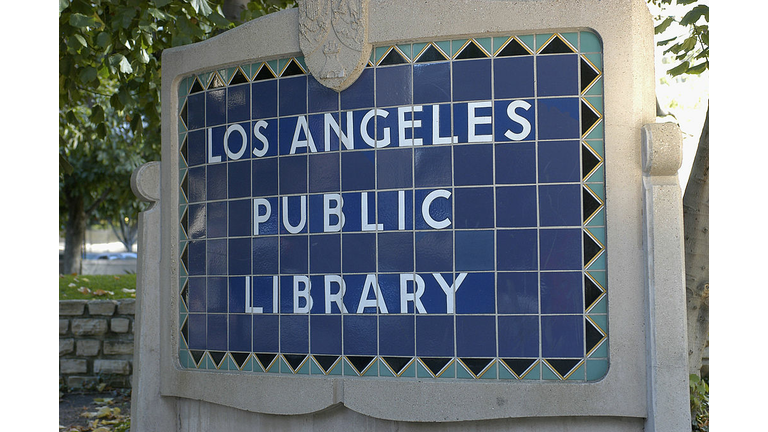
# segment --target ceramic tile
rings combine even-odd
[[[580,48],[581,52],[590,53],[598,53],[602,51],[602,45],[599,36],[591,32],[584,32],[580,32]]]
[[[277,59],[204,72],[181,80],[179,95],[179,186],[180,362],[183,367],[246,373],[388,378],[587,381],[599,379],[608,370],[607,310],[602,56],[599,37],[589,32],[566,32],[557,34],[513,35],[377,46],[360,78],[342,93],[327,89],[309,75],[303,57]]]

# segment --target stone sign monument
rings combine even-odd
[[[158,203],[142,215],[133,424],[137,430],[236,430],[293,428],[301,418],[322,421],[323,430],[372,428],[371,422],[430,422],[437,430],[472,423],[482,428],[560,430],[565,423],[579,430],[684,430],[688,423],[680,190],[675,177],[680,163],[680,131],[671,125],[654,124],[653,26],[645,3],[637,1],[446,1],[304,0],[295,8],[257,19],[205,42],[166,51],[163,56],[163,162],[147,164],[135,173],[132,186],[140,198]]]

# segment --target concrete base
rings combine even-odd
[[[178,432],[205,432],[213,430],[219,430],[231,432],[248,432],[257,430],[280,431],[397,431],[402,432],[417,431],[466,432],[478,431],[491,432],[495,431],[518,432],[564,432],[637,432],[644,431],[644,420],[636,418],[596,417],[554,417],[505,419],[465,422],[427,423],[401,422],[377,419],[354,412],[341,405],[318,413],[294,416],[283,416],[253,413],[199,401],[178,399],[179,426]]]

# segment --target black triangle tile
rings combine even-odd
[[[585,273],[584,280],[584,288],[585,310],[590,309],[599,298],[601,298],[605,291],[597,284],[587,275]]]
[[[226,86],[226,84],[222,78],[221,78],[217,72],[214,72],[211,80],[208,86],[208,89],[212,89],[224,87]]]
[[[185,244],[181,255],[181,262],[184,266],[184,270],[188,273],[189,264],[188,261],[188,244]]]
[[[226,352],[216,351],[209,351],[209,354],[214,363],[217,368],[220,367],[223,360],[226,354]]]
[[[188,142],[186,134],[180,148],[180,153],[182,156],[186,165],[188,165]]]
[[[283,77],[285,77],[305,74],[304,70],[301,67],[295,59],[291,59],[288,65],[284,69],[281,75]]]
[[[180,223],[185,235],[188,236],[188,213],[186,207],[183,212]],[[181,188],[184,189],[184,187]],[[186,195],[186,190],[185,193]]]
[[[581,84],[581,92],[586,91],[595,81],[599,75],[599,72],[595,70],[589,62],[582,56],[580,60]]]
[[[594,325],[590,319],[585,318],[585,347],[587,353],[591,352],[603,339],[605,335],[601,330]]]
[[[431,358],[419,357],[423,365],[436,377],[444,367],[445,368],[451,360],[451,358]]]
[[[564,379],[572,372],[575,367],[581,363],[582,359],[546,359],[547,363]]]
[[[187,128],[188,122],[188,118],[187,101],[185,100],[182,107],[180,111],[180,118],[183,123],[185,128]]]
[[[347,359],[354,368],[359,375],[363,374],[367,368],[376,357],[370,356],[346,356]]]
[[[600,116],[584,101],[582,99],[581,104],[581,117],[582,135],[584,135],[591,130],[594,125],[600,120]]]
[[[329,355],[313,355],[313,357],[318,365],[319,365],[323,372],[327,374],[339,358],[339,356]]]
[[[249,81],[245,74],[244,74],[240,68],[237,68],[235,73],[230,81],[230,85],[235,85],[239,84],[248,83]]]
[[[602,160],[590,150],[586,145],[582,145],[582,179],[585,180],[593,172],[595,168],[599,166]]]
[[[192,357],[196,367],[199,366],[202,359],[205,353],[205,351],[195,350],[190,350],[190,354]]]
[[[378,66],[386,66],[391,65],[404,64],[409,63],[407,59],[393,46],[386,55],[379,62]]]
[[[387,356],[382,358],[387,365],[393,370],[396,375],[399,375],[403,370],[410,362],[412,359],[412,357],[403,357]]]
[[[447,60],[446,56],[437,48],[433,45],[429,44],[422,52],[420,56],[416,59],[415,63],[421,63],[430,62],[443,61]]]
[[[259,81],[276,78],[274,74],[268,66],[264,62],[258,72],[255,76],[253,80],[254,81]]]
[[[549,42],[549,43],[538,52],[541,54],[553,54],[574,53],[573,49],[558,35],[555,35]]]
[[[473,40],[470,40],[456,56],[455,59],[471,59],[484,58],[488,57],[484,50],[477,45]]]
[[[475,377],[479,376],[481,373],[493,360],[492,358],[460,358],[461,362],[470,370]]]
[[[254,355],[262,367],[265,371],[269,369],[272,364],[277,356],[277,354],[271,353],[255,353]]]
[[[586,231],[583,232],[584,250],[584,264],[590,263],[597,255],[601,252],[602,248]]]
[[[520,358],[508,358],[504,359],[501,359],[504,364],[519,378],[523,376],[534,364],[538,360],[534,358],[532,359]]]
[[[180,331],[186,345],[188,346],[189,334],[189,330],[188,321],[185,317],[184,323],[183,323]]]
[[[184,194],[184,196],[187,200],[188,202],[189,196],[189,182],[188,177],[186,172],[185,172],[181,182],[180,188]]]
[[[283,357],[294,372],[298,370],[298,369],[304,361],[307,356],[304,354],[283,354]]]
[[[232,352],[234,353],[230,353],[230,355],[238,367],[238,368],[242,368],[245,363],[248,359],[250,355],[249,353],[238,353]]]
[[[180,296],[183,302],[186,309],[188,310],[188,290],[189,292],[188,286],[189,288],[188,280],[185,280],[182,290],[180,292]]]
[[[582,193],[583,197],[583,215],[584,223],[591,219],[596,212],[601,208],[602,204],[597,198],[592,195],[586,187],[583,187]]]
[[[497,57],[505,57],[527,55],[531,55],[530,51],[523,46],[519,41],[513,38],[498,52]]]
[[[191,88],[189,93],[192,94],[204,91],[204,88],[200,82],[198,77],[194,77],[193,84]]]

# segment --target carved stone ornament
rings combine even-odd
[[[299,40],[306,64],[313,76],[324,86],[340,91],[352,84],[362,72],[370,56],[371,46],[367,41],[368,0],[298,0],[299,16]]]

